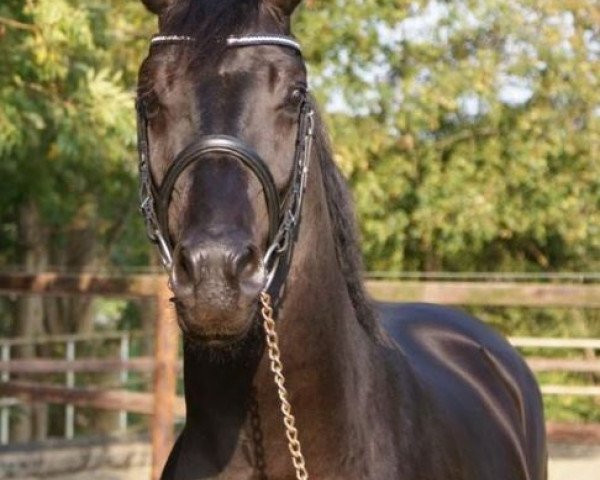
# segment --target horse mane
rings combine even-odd
[[[322,177],[335,245],[337,259],[345,279],[348,292],[359,322],[366,332],[374,339],[381,339],[382,332],[373,303],[364,288],[363,273],[363,262],[356,219],[351,194],[345,180],[333,159],[327,130],[321,118],[317,113],[316,123],[315,148],[322,172]]]

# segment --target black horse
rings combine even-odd
[[[184,374],[187,420],[163,472],[163,479],[278,479],[307,478],[301,466],[292,466],[278,398],[269,360],[262,330],[260,299],[267,319],[274,304],[282,361],[302,447],[293,458],[299,463],[303,454],[312,479],[429,480],[542,480],[547,477],[545,435],[540,392],[529,369],[508,343],[475,319],[457,311],[430,305],[372,306],[361,283],[361,262],[350,201],[345,185],[333,162],[326,136],[307,90],[306,69],[296,41],[290,36],[290,16],[300,0],[142,0],[159,18],[160,35],[152,39],[150,53],[140,69],[138,109],[143,210],[151,239],[156,242],[169,273],[180,325],[184,335]]]

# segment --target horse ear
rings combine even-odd
[[[168,7],[176,2],[178,0],[141,0],[147,9],[153,13],[159,15]]]
[[[277,7],[287,15],[291,15],[296,8],[301,2],[303,0],[265,0],[266,2],[271,4]]]

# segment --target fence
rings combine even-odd
[[[153,373],[153,393],[141,393],[122,390],[103,390],[87,388],[73,388],[72,379],[76,368],[90,370],[93,366],[104,369],[114,366],[124,375],[136,364],[120,359],[117,365],[110,365],[98,360],[93,360],[87,364],[73,359],[73,349],[67,348],[68,356],[62,366],[48,361],[35,363],[34,359],[20,365],[9,361],[10,346],[2,347],[2,362],[8,367],[3,370],[0,385],[0,397],[17,397],[49,403],[59,403],[75,406],[87,406],[104,409],[152,415],[151,435],[152,439],[152,479],[158,479],[167,456],[173,443],[173,429],[176,413],[184,411],[182,404],[176,397],[178,334],[175,318],[169,302],[170,294],[164,277],[153,275],[137,275],[125,277],[96,276],[91,274],[65,275],[52,273],[36,274],[0,274],[0,294],[30,294],[61,296],[66,295],[83,295],[119,298],[151,298],[157,303],[155,324],[154,357],[149,362],[147,358],[136,366],[140,368],[150,368]],[[57,369],[67,372],[68,386],[50,385],[9,380],[9,363],[13,365],[11,369],[31,370],[35,368]],[[67,345],[77,339],[65,337]]]
[[[554,372],[585,373],[595,374],[600,373],[600,360],[596,359],[596,351],[600,351],[600,339],[569,339],[547,338],[521,338],[509,338],[514,347],[520,348],[530,348],[552,350],[582,350],[590,355],[585,358],[557,358],[525,357],[529,367],[536,373],[552,371]],[[541,388],[543,395],[576,396],[587,396],[600,397],[600,386],[594,385],[564,385],[542,384]]]
[[[119,360],[77,359],[73,345],[82,339],[73,336],[53,337],[34,341],[60,341],[65,343],[65,358],[61,360],[35,359],[10,359],[10,349],[18,340],[5,340],[0,342],[0,397],[34,399],[50,403],[62,403],[68,405],[67,412],[80,405],[120,411],[121,425],[127,425],[127,411],[152,415],[153,479],[158,477],[173,440],[174,417],[185,414],[183,400],[175,395],[176,373],[178,368],[177,349],[177,330],[172,311],[168,307],[169,292],[164,277],[155,275],[132,275],[124,277],[46,274],[33,275],[0,273],[0,294],[79,295],[134,298],[149,297],[158,302],[155,336],[154,357],[129,358],[128,343],[136,333],[117,338],[121,345]],[[600,308],[600,284],[555,283],[566,279],[555,279],[553,283],[543,284],[517,281],[473,282],[443,280],[425,281],[370,280],[367,285],[372,296],[378,300],[391,302],[418,301],[455,305],[486,305],[503,306]],[[152,372],[154,376],[153,393],[75,388],[73,379],[76,372],[97,372],[117,370],[125,381],[129,372]],[[527,360],[534,371],[600,372],[600,362],[594,358],[580,359],[547,358],[535,357]],[[600,339],[563,339],[513,338],[512,342],[517,348],[582,349],[594,353],[600,349]],[[66,373],[67,385],[50,385],[10,380],[11,374],[42,373],[62,373]],[[548,395],[573,395],[600,396],[600,386],[542,385],[543,392]],[[600,441],[600,430],[593,426],[580,431]],[[1,435],[5,439],[6,409],[0,412]],[[66,417],[66,431],[72,434],[72,413]],[[564,436],[567,429],[561,425],[549,428],[549,432],[558,431]]]
[[[63,374],[66,380],[63,391],[75,390],[75,373],[103,373],[118,372],[120,383],[124,385],[129,381],[129,371],[135,371],[151,373],[153,369],[153,363],[152,358],[130,358],[131,345],[132,339],[143,338],[148,336],[141,332],[128,332],[122,331],[88,335],[74,335],[50,336],[31,339],[8,339],[0,340],[0,370],[3,382],[9,382],[13,374],[20,375]],[[56,345],[62,344],[60,351],[64,352],[64,360],[52,359],[32,359],[12,358],[12,350],[16,347],[27,345]],[[99,359],[78,359],[76,354],[78,345],[85,343],[117,343],[119,355],[119,360]],[[0,445],[5,445],[9,443],[9,431],[8,406],[15,403],[12,399],[0,399]],[[75,426],[73,404],[66,404],[64,438],[73,439]],[[119,412],[119,431],[126,431],[128,426],[128,417],[126,409]],[[21,386],[26,385],[20,381]]]
[[[32,385],[25,382],[5,383],[0,389],[7,394],[11,391],[22,395],[61,398],[68,396],[73,403],[67,404],[65,438],[73,438],[73,405],[93,405],[103,408],[125,406],[138,413],[153,413],[149,396],[129,393],[123,398],[121,393],[104,391],[100,397],[95,390],[75,388],[73,378],[76,373],[89,373],[120,372],[122,383],[126,382],[129,372],[140,372],[149,373],[154,370],[154,358],[145,356],[133,358],[129,357],[129,346],[132,338],[142,338],[149,334],[141,332],[110,332],[101,334],[89,335],[50,336],[27,341],[25,340],[7,339],[0,341],[4,360],[0,362],[0,371],[5,382],[9,381],[10,375],[62,373],[66,375],[67,381],[66,388],[56,386]],[[588,358],[562,358],[526,357],[526,361],[534,372],[549,372],[600,373],[600,360],[588,355]],[[600,339],[572,339],[516,337],[508,339],[517,348],[546,349],[550,351],[570,349],[595,352],[600,349]],[[11,347],[29,342],[36,343],[64,343],[68,353],[65,360],[48,359],[17,359],[9,360]],[[87,358],[78,360],[74,355],[76,343],[95,341],[104,342],[117,340],[120,345],[120,360]],[[600,386],[542,385],[542,392],[546,395],[577,396],[600,396]],[[0,420],[0,429],[2,433],[2,445],[7,443],[8,422],[6,418],[7,408],[3,408]],[[124,430],[127,426],[127,411],[123,409],[120,413],[119,426]],[[184,407],[181,399],[177,399],[175,409],[177,415],[184,416]],[[0,399],[0,405],[7,406],[15,403],[12,401],[3,403]],[[132,400],[136,400],[134,407],[126,403]]]
[[[412,301],[437,303],[449,305],[490,306],[556,307],[600,308],[600,284],[550,283],[539,283],[512,281],[495,281],[491,282],[477,281],[449,281],[429,280],[425,281],[371,280],[368,284],[368,288],[372,296],[378,300],[386,302]]]

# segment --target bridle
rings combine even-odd
[[[239,138],[227,135],[203,135],[195,139],[178,154],[167,170],[160,185],[156,185],[150,170],[150,149],[148,131],[148,119],[144,101],[138,98],[136,102],[138,137],[140,210],[144,220],[148,237],[157,247],[163,265],[167,271],[171,271],[173,264],[173,247],[169,235],[168,212],[174,187],[181,174],[190,166],[211,154],[224,154],[239,161],[253,173],[262,185],[269,216],[268,247],[263,258],[263,267],[266,273],[263,288],[260,295],[261,311],[270,364],[279,396],[288,445],[297,480],[307,480],[308,476],[291,406],[288,398],[280,355],[278,338],[275,328],[273,302],[277,307],[291,262],[294,245],[297,239],[309,168],[314,130],[314,110],[308,98],[304,98],[300,106],[297,134],[292,173],[288,189],[281,200],[272,175],[266,163],[254,149]],[[256,35],[232,36],[227,39],[227,48],[237,48],[270,45],[294,49],[301,55],[301,47],[294,38],[280,35]],[[194,37],[174,35],[157,35],[152,38],[150,45],[191,43],[196,41]]]
[[[139,99],[136,103],[138,126],[138,143],[140,190],[140,207],[149,239],[156,244],[163,265],[168,272],[173,267],[173,250],[168,231],[168,211],[174,186],[182,173],[191,165],[211,154],[224,154],[238,160],[253,173],[262,185],[269,216],[268,247],[262,263],[266,272],[264,290],[270,293],[273,298],[278,299],[288,271],[295,241],[297,237],[310,160],[314,127],[314,111],[308,98],[304,98],[300,107],[297,136],[290,185],[281,202],[279,194],[271,173],[265,162],[253,148],[238,138],[227,135],[206,135],[196,138],[179,153],[168,169],[160,186],[156,185],[150,171],[150,157],[148,133],[148,123],[144,101]],[[291,37],[275,35],[250,35],[227,38],[227,48],[235,48],[266,45],[280,46],[293,49],[301,53],[300,45]],[[165,36],[152,37],[151,45],[195,42],[194,37],[173,35]]]

